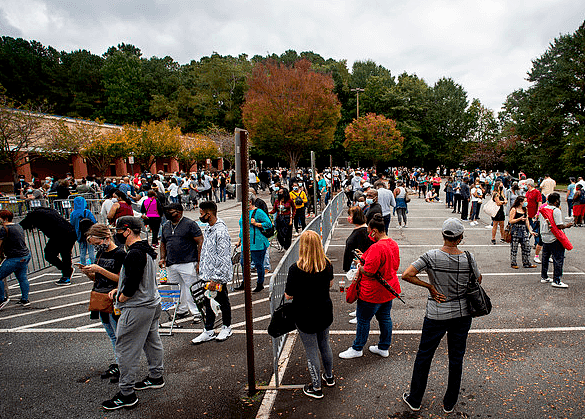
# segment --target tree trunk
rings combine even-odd
[[[291,176],[291,178],[293,173],[296,173],[298,161],[300,160],[301,153],[297,151],[291,151],[287,154],[289,154],[289,163]]]

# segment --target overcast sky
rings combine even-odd
[[[441,1],[421,0],[348,0],[344,1],[290,0],[139,0],[0,0],[0,34],[38,41],[47,46],[66,51],[85,49],[101,56],[109,47],[124,42],[140,47],[145,57],[168,55],[182,64],[216,52],[222,55],[252,55],[280,54],[289,49],[316,52],[325,58],[346,59],[350,68],[354,61],[371,59],[389,69],[394,76],[404,72],[415,73],[432,86],[440,77],[451,77],[467,91],[469,99],[478,98],[484,105],[497,111],[509,93],[528,84],[525,79],[532,60],[544,53],[550,42],[561,34],[573,33],[585,20],[585,0],[445,0]]]

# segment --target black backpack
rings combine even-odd
[[[267,238],[271,238],[275,233],[275,229],[273,224],[271,222],[271,227],[267,229],[260,229],[262,234]],[[252,218],[255,218],[256,212],[259,209],[255,209],[252,214]]]
[[[86,217],[86,211],[88,210],[84,210],[83,216],[84,217],[79,220],[79,229],[81,236],[81,237],[84,241],[86,237],[86,234],[89,230],[95,223],[89,218]]]

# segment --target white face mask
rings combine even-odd
[[[365,202],[359,201],[361,202],[357,202],[357,205],[361,208],[363,208],[365,206]]]

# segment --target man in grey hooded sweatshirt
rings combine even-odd
[[[110,410],[133,406],[139,401],[134,391],[164,387],[163,370],[163,348],[159,333],[159,319],[162,312],[160,304],[161,299],[156,284],[156,252],[140,236],[142,225],[141,219],[130,216],[123,216],[116,220],[116,239],[127,247],[127,254],[120,272],[118,289],[110,292],[110,296],[115,300],[115,306],[121,312],[117,326],[116,355],[120,370],[119,391],[113,398],[102,403],[103,409]],[[148,364],[149,374],[144,380],[136,382],[135,379],[142,350],[144,350]]]

